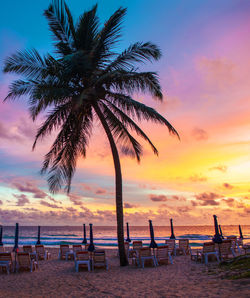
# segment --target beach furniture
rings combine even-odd
[[[177,250],[178,254],[181,254],[186,255],[190,254],[189,239],[180,239],[179,242],[179,246]]]
[[[13,272],[13,267],[12,256],[10,252],[3,252],[1,253],[0,254],[0,267],[1,269],[5,268],[7,272],[8,275],[12,270]]]
[[[0,246],[0,252],[4,252],[5,251],[4,246]]]
[[[85,244],[85,250],[89,251],[88,250],[88,248],[90,244]]]
[[[228,235],[227,240],[231,240],[231,243],[232,247],[234,250],[235,251],[236,249],[236,247],[240,255],[241,251],[238,240],[237,241],[237,236],[229,236]]]
[[[31,259],[35,259],[37,262],[37,254],[35,250],[34,252],[31,245],[24,245],[23,248],[23,252],[26,252],[30,254]]]
[[[79,272],[79,267],[85,267],[87,266],[89,272],[91,269],[91,262],[90,255],[88,251],[78,251],[76,252],[75,263],[75,268],[76,272]]]
[[[141,247],[139,250],[139,261],[142,268],[144,268],[145,261],[151,261],[152,265],[156,267],[157,265],[157,261],[154,255],[153,255],[150,247]]]
[[[73,247],[74,259],[76,258],[76,253],[82,251],[82,245],[74,244],[76,245],[71,246]]]
[[[168,247],[168,249],[171,254],[172,255],[176,256],[176,248],[175,239],[167,239],[166,238],[165,243]]]
[[[59,250],[58,260],[59,259],[61,260],[65,259],[63,260],[68,260],[69,255],[70,257],[74,255],[73,252],[74,251],[71,251],[68,244],[61,244]]]
[[[173,260],[171,254],[171,252],[169,250],[167,245],[163,245],[165,246],[158,246],[156,250],[156,259],[158,264],[159,264],[163,263],[168,264],[168,262],[169,260],[171,264],[173,264]]]
[[[133,259],[132,260],[132,263],[137,263],[138,267],[140,263],[139,260],[139,251],[141,247],[142,249],[143,245],[142,241],[133,241],[132,244],[132,249],[129,250],[129,258]]]
[[[220,261],[219,256],[219,252],[217,251],[215,247],[215,243],[211,242],[206,242],[208,243],[204,243],[202,251],[198,251],[197,253],[198,259],[205,262],[206,266],[208,264],[209,256],[210,256],[214,255],[219,263]]]
[[[102,267],[106,268],[107,271],[108,269],[108,262],[106,257],[105,250],[95,250],[93,253],[92,265],[92,269],[93,271],[95,267]]]
[[[223,240],[221,244],[219,244],[219,250],[220,256],[222,260],[227,259],[228,259],[231,254],[234,258],[236,256],[233,248],[232,247],[232,241],[229,239],[226,240]]]
[[[46,260],[50,258],[50,253],[46,250],[45,249],[44,245],[35,245],[35,250],[37,255],[37,259],[40,260]]]
[[[19,269],[26,269],[31,271],[29,272],[31,272],[36,269],[38,265],[36,261],[32,259],[31,258],[29,253],[27,252],[18,252],[17,255],[17,271],[19,271]]]

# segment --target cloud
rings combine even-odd
[[[222,201],[226,203],[228,206],[233,207],[235,203],[235,199],[233,198],[228,198],[226,199],[222,199]]]
[[[203,129],[197,127],[193,129],[191,133],[192,136],[195,140],[200,141],[207,140],[208,138],[208,133]]]
[[[207,181],[207,177],[203,176],[199,174],[200,175],[197,174],[195,174],[189,177],[189,179],[190,181],[195,182],[202,182]]]
[[[28,203],[30,203],[29,199],[25,196],[27,195],[21,194],[22,195],[13,194],[14,197],[18,199],[17,204],[16,202],[16,206],[23,206]]]
[[[225,173],[226,171],[227,173],[227,166],[223,165],[219,165],[221,166],[217,166],[209,168],[210,172],[212,170],[217,170]]]
[[[95,190],[95,194],[100,195],[108,193],[107,192],[107,190],[102,188],[97,188],[99,189]]]
[[[220,203],[215,200],[222,197],[222,196],[218,194],[212,192],[208,193],[205,192],[197,195],[195,195],[196,201],[192,201],[192,205],[195,206],[199,205],[202,206],[216,206],[220,204]]]
[[[224,188],[229,189],[233,189],[234,187],[234,186],[228,183],[224,183],[223,186]]]
[[[17,181],[12,181],[12,186],[13,186],[21,192],[23,192],[32,193],[34,198],[38,198],[42,199],[48,196],[47,195],[44,191],[43,191],[38,188],[34,182],[30,181],[21,181],[15,180]]]
[[[198,69],[200,70],[203,75],[204,80],[207,86],[213,88],[213,90],[218,89],[223,89],[232,84],[234,81],[233,71],[235,67],[231,62],[225,59],[221,58],[213,59],[205,57],[201,57],[197,62]]]
[[[68,196],[70,201],[75,205],[81,206],[82,204],[83,206],[82,197],[76,194],[69,194]]]
[[[156,195],[150,194],[152,195],[149,195],[150,200],[154,202],[162,202],[167,201],[167,197],[164,195]]]
[[[40,200],[40,204],[44,206],[56,209],[63,208],[55,204],[51,204],[47,202],[44,200]]]
[[[179,213],[186,213],[192,210],[192,208],[188,206],[181,206],[183,207],[178,207],[177,210]]]
[[[124,208],[130,209],[131,208],[135,208],[139,206],[140,205],[128,203],[124,203]]]

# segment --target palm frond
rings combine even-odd
[[[125,113],[129,116],[134,117],[132,118],[136,117],[140,122],[142,120],[151,121],[167,126],[170,134],[176,135],[179,138],[178,132],[175,129],[167,120],[154,109],[148,106],[133,99],[129,96],[119,93],[115,93],[109,92],[108,95],[108,100],[115,104],[118,107]]]
[[[85,51],[88,53],[92,48],[94,41],[96,38],[98,32],[99,20],[96,14],[97,8],[97,3],[91,10],[84,13],[79,19],[76,30],[76,43],[78,51],[80,49]]]
[[[133,71],[135,67],[134,63],[140,63],[148,61],[152,62],[152,60],[159,60],[161,56],[161,52],[159,48],[154,44],[150,42],[143,43],[139,42],[137,42],[130,46],[119,55],[117,56],[115,60],[110,63],[104,71],[106,72],[110,71],[119,70]]]
[[[55,45],[58,51],[57,52],[64,55],[69,54],[74,50],[74,46],[75,40],[74,41],[75,33],[73,23],[73,19],[70,13],[68,8],[63,0],[53,0],[49,7],[44,12],[44,16],[47,18],[49,26],[54,38],[57,43]]]
[[[131,157],[136,157],[137,161],[140,162],[140,157],[142,154],[142,147],[138,141],[130,134],[126,127],[111,111],[104,103],[99,102],[99,106],[101,106],[105,119],[108,124],[113,136],[116,138],[118,143],[121,142],[121,147],[123,154],[128,155]]]
[[[28,78],[32,78],[34,79],[40,77],[41,73],[45,70],[47,66],[45,58],[40,55],[35,49],[30,49],[32,50],[19,51],[12,55],[7,58],[4,62],[4,66],[3,71],[6,73],[14,73],[23,75],[27,77]]]
[[[100,65],[104,62],[106,62],[107,58],[110,57],[111,53],[111,47],[119,40],[121,28],[121,24],[125,15],[127,10],[123,8],[119,8],[109,19],[110,20],[106,21],[103,28],[98,35],[96,39],[96,43],[91,53],[95,65]]]
[[[9,87],[9,92],[7,96],[5,97],[4,101],[10,100],[14,100],[24,95],[31,95],[33,91],[37,84],[37,82],[32,80],[27,81],[21,80],[16,80],[12,82]]]
[[[135,92],[140,92],[144,93],[148,92],[157,99],[162,100],[163,97],[160,84],[158,79],[158,75],[154,72],[137,72],[131,71],[118,70],[106,73],[100,77],[97,83],[105,85],[107,89],[115,90],[117,92],[132,94]]]
[[[154,153],[154,154],[158,155],[158,151],[151,141],[148,137],[136,123],[122,111],[113,104],[109,102],[107,102],[108,107],[112,110],[112,111],[120,120],[123,124],[127,126],[132,130],[133,130],[140,136],[149,143]]]

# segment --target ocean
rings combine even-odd
[[[82,226],[41,226],[41,243],[47,246],[56,247],[62,244],[77,244],[81,243],[83,235]],[[189,238],[191,247],[200,247],[203,242],[211,240],[214,234],[214,226],[177,226],[173,228],[176,239]],[[106,248],[117,247],[116,227],[110,226],[93,226],[94,241],[95,245]],[[19,245],[35,245],[37,240],[37,226],[19,226]],[[130,226],[130,236],[131,240],[142,240],[144,244],[148,244],[150,241],[149,226]],[[158,244],[163,244],[170,235],[170,226],[155,226],[154,231],[155,239]],[[15,226],[3,226],[3,242],[5,246],[10,246],[14,245]],[[223,236],[235,235],[239,236],[239,231],[238,226],[231,225],[229,226],[222,226]],[[250,236],[250,225],[243,225],[242,230],[245,242],[249,242]],[[89,228],[87,226],[87,235],[87,239],[89,235]],[[125,239],[126,237],[126,230],[125,232]]]

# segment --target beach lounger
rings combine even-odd
[[[37,259],[40,260],[48,260],[50,257],[50,253],[46,250],[45,249],[44,245],[35,245],[35,250],[37,255]]]
[[[38,259],[36,251],[33,251],[33,250],[31,245],[24,245],[23,248],[23,252],[26,252],[30,254],[31,259],[38,261]]]
[[[208,264],[209,256],[214,255],[216,258],[218,262],[220,262],[218,250],[217,252],[215,246],[215,243],[212,242],[208,242],[203,244],[203,250],[197,253],[198,254],[198,258],[200,258],[200,260],[205,262],[206,266]]]
[[[72,253],[74,252],[70,251],[69,245],[67,244],[61,244],[60,246],[58,258],[60,260],[68,260],[69,254],[72,255],[74,254]]]
[[[221,259],[221,260],[228,259],[230,256],[231,254],[234,258],[236,256],[234,251],[232,247],[232,241],[229,239],[225,240],[224,239],[220,245],[219,243],[219,251]]]
[[[190,254],[189,239],[180,239],[179,242],[179,248],[177,250],[179,255],[180,254],[186,255]]]
[[[0,246],[0,252],[4,252],[5,251],[4,246]]]
[[[92,266],[92,270],[94,270],[94,267],[102,267],[106,268],[107,271],[108,269],[108,262],[106,258],[105,250],[95,250],[93,253]]]
[[[30,254],[27,252],[18,252],[17,255],[17,271],[19,271],[19,269],[25,269],[30,270],[30,272],[34,271],[38,266],[38,265],[36,261],[31,259]]]
[[[241,250],[239,246],[239,243],[237,239],[237,236],[229,236],[228,235],[227,240],[231,240],[232,249],[233,249],[235,253],[236,249],[236,247],[239,253],[240,254],[241,254]]]
[[[3,268],[6,269],[8,275],[13,269],[13,267],[12,256],[10,252],[3,252],[1,253],[0,254],[0,268],[3,269]]]
[[[175,239],[167,239],[166,238],[165,243],[168,247],[168,249],[171,255],[177,256],[176,255],[176,248]]]
[[[140,265],[139,256],[139,251],[141,247],[142,249],[143,245],[142,241],[133,241],[132,244],[132,249],[129,249],[128,259],[132,259],[132,263],[135,264]]]
[[[75,268],[76,272],[79,272],[79,267],[87,266],[89,272],[91,269],[91,263],[90,256],[88,251],[77,251],[76,253],[75,264]]]
[[[157,262],[155,256],[153,255],[150,247],[143,247],[139,249],[139,261],[142,268],[144,268],[145,261],[151,261],[153,265],[154,266],[156,267],[157,266]]]
[[[158,246],[156,250],[156,259],[158,264],[159,264],[163,263],[168,264],[169,259],[172,265],[173,264],[173,260],[170,252],[167,245],[163,245],[165,246]]]

